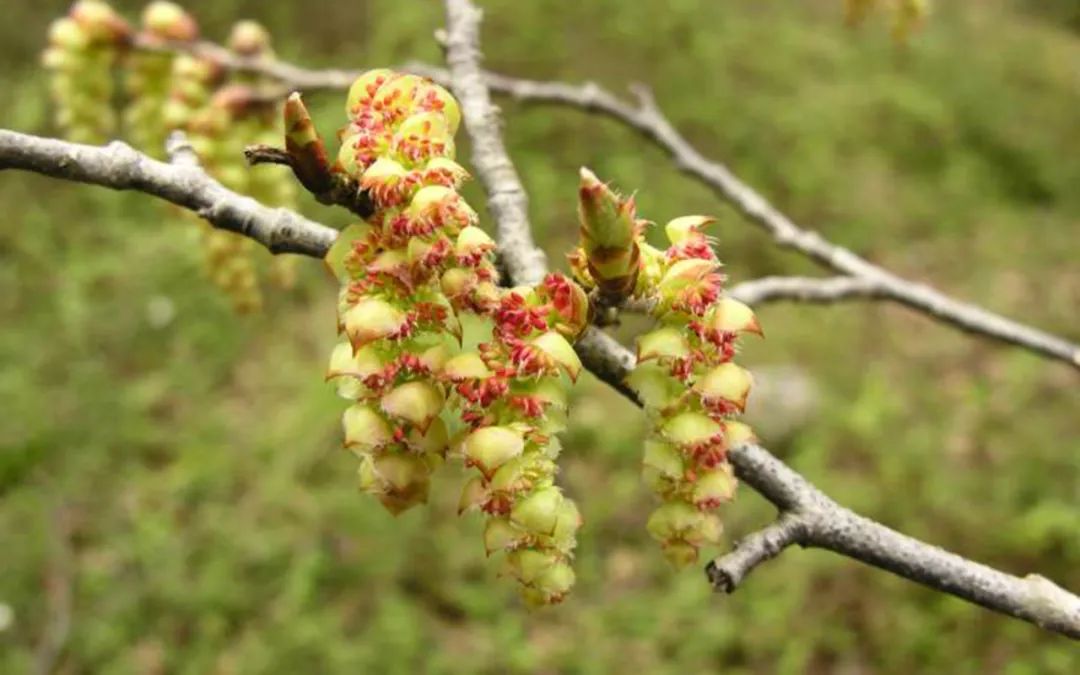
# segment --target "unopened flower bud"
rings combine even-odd
[[[696,383],[694,389],[701,394],[703,400],[707,402],[722,401],[728,402],[740,411],[744,410],[752,383],[752,378],[749,372],[734,363],[728,362],[717,366]]]
[[[227,42],[228,48],[241,56],[253,57],[265,54],[270,51],[271,39],[269,33],[260,23],[250,20],[245,20],[235,23],[231,30]]]
[[[688,411],[677,414],[666,421],[661,428],[661,432],[666,439],[678,445],[686,447],[711,442],[723,431],[720,424],[703,413]]]
[[[393,435],[387,422],[378,412],[363,404],[356,404],[346,409],[343,415],[344,441],[346,447],[366,451],[380,448],[393,441]]]
[[[141,21],[146,30],[153,36],[168,41],[190,42],[198,38],[198,27],[193,17],[175,3],[157,0],[147,5],[143,12]]]
[[[687,340],[682,331],[675,327],[662,327],[639,336],[637,343],[637,359],[639,363],[653,359],[669,359],[686,357],[691,351]]]
[[[707,321],[708,325],[717,331],[737,333],[746,332],[763,335],[762,330],[752,309],[740,301],[724,296],[713,308]]]
[[[391,416],[402,419],[414,425],[422,431],[426,430],[432,421],[442,410],[444,403],[443,395],[435,386],[428,382],[417,380],[402,384],[385,394],[381,400],[382,410]]]
[[[521,455],[525,446],[524,439],[520,433],[507,427],[492,426],[478,429],[472,432],[465,440],[464,453],[467,459],[484,473],[489,476],[497,469],[511,459]]]
[[[531,345],[539,349],[549,357],[568,374],[572,381],[576,381],[583,367],[579,357],[573,347],[564,336],[555,331],[549,331],[531,340]]]
[[[369,297],[359,302],[346,312],[343,318],[344,329],[354,348],[358,349],[368,343],[378,339],[394,337],[401,331],[406,322],[406,315],[400,310],[383,300],[377,298]]]

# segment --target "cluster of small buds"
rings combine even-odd
[[[246,172],[246,185],[235,188],[266,205],[294,209],[297,203],[298,196],[296,183],[288,169],[277,165],[266,165]],[[245,145],[273,145],[279,142],[284,133],[283,118],[276,106],[262,103],[238,108],[231,127],[231,135],[244,140]],[[231,29],[226,45],[232,52],[245,58],[271,60],[275,58],[269,32],[258,22],[245,20],[236,23]],[[272,286],[281,289],[290,289],[296,284],[298,256],[284,254],[271,256],[265,277]],[[267,84],[258,75],[237,73],[234,77],[235,81],[249,87],[253,97],[257,97]]]
[[[169,131],[181,126],[167,126],[165,112],[170,100],[175,57],[172,52],[140,50],[127,55],[126,89],[130,102],[123,114],[125,129],[133,144],[154,156],[163,157],[165,140]],[[143,10],[138,40],[148,45],[162,45],[174,42],[192,42],[198,37],[198,28],[193,18],[176,4],[162,0],[156,0]]]
[[[861,24],[878,5],[886,4],[891,6],[892,18],[892,26],[891,31],[893,39],[900,44],[906,43],[914,32],[918,30],[925,21],[931,10],[931,0],[887,0],[883,2],[879,0],[844,0],[845,18],[849,26],[855,26]]]
[[[519,581],[530,605],[560,602],[575,581],[570,563],[581,519],[577,508],[554,483],[559,445],[556,435],[564,426],[568,384],[582,369],[570,341],[588,324],[588,301],[582,288],[563,276],[551,275],[535,288],[500,289],[493,259],[494,241],[475,225],[476,215],[456,190],[467,174],[454,160],[454,134],[461,120],[458,105],[448,92],[424,78],[380,69],[362,75],[350,89],[346,109],[349,121],[341,133],[341,148],[332,169],[369,195],[374,212],[364,222],[344,230],[327,259],[343,283],[339,304],[339,328],[346,338],[333,350],[329,374],[341,395],[355,402],[344,415],[345,444],[361,458],[360,486],[395,513],[426,500],[431,471],[449,454],[479,471],[463,488],[459,511],[481,511],[488,516],[484,540],[488,554],[504,552],[507,572]],[[287,141],[299,177],[314,190],[324,183],[316,169],[326,153],[296,98]],[[493,338],[472,350],[461,351],[461,313],[488,318]],[[461,431],[448,434],[447,419]]]
[[[231,84],[219,88],[211,98],[207,106],[194,113],[188,125],[189,134],[204,169],[227,187],[240,193],[249,194],[257,187],[262,191],[262,197],[277,200],[296,195],[290,187],[287,193],[275,195],[272,186],[256,185],[256,176],[265,173],[251,171],[244,158],[243,150],[257,132],[259,138],[265,137],[265,128],[276,130],[273,120],[276,116],[274,106],[255,99],[252,88],[245,85]],[[258,271],[255,263],[256,245],[247,237],[211,227],[200,221],[206,267],[210,280],[227,295],[238,313],[250,313],[260,310],[262,302]]]
[[[571,562],[581,519],[577,506],[554,484],[561,445],[556,434],[565,428],[568,380],[575,381],[583,367],[571,343],[589,323],[589,305],[584,290],[568,278],[551,273],[535,288],[516,288],[506,291],[489,313],[494,323],[493,341],[480,345],[478,353],[465,353],[448,362],[444,376],[454,383],[462,418],[469,427],[456,448],[466,463],[480,472],[464,486],[459,505],[460,511],[479,510],[488,516],[484,538],[487,553],[505,552],[505,570],[521,583],[524,599],[533,606],[560,602],[576,581]]]
[[[51,91],[57,107],[56,122],[72,140],[85,143],[102,143],[114,134],[117,125],[116,112],[112,105],[114,92],[113,69],[131,39],[132,32],[127,23],[106,4],[97,0],[78,0],[66,15],[50,24],[48,39],[49,45],[42,57],[43,64],[51,73]]]
[[[722,294],[723,277],[710,241],[700,230],[712,220],[701,215],[675,218],[663,228],[671,246],[662,251],[644,242],[642,221],[637,220],[632,198],[622,198],[583,169],[580,196],[582,246],[571,258],[582,283],[601,288],[605,279],[633,277],[633,292],[625,291],[622,297],[646,300],[658,325],[637,339],[637,365],[627,381],[642,401],[653,429],[646,441],[642,475],[664,503],[651,515],[646,528],[660,543],[668,560],[680,567],[696,561],[701,545],[716,544],[723,530],[716,508],[732,499],[737,482],[726,456],[727,449],[753,438],[749,427],[730,418],[743,410],[751,385],[751,374],[732,362],[740,333],[762,333],[749,307]]]
[[[199,27],[194,18],[173,2],[156,0],[145,7],[137,34],[106,4],[98,0],[78,0],[67,16],[53,23],[44,62],[54,72],[53,87],[59,107],[59,121],[73,141],[102,143],[117,130],[113,91],[115,76],[122,71],[125,86],[124,131],[133,144],[144,152],[161,158],[168,133],[176,129],[186,131],[205,170],[228,187],[272,206],[294,207],[297,197],[296,185],[284,167],[268,166],[250,172],[242,154],[248,144],[277,142],[282,136],[282,122],[274,103],[262,93],[265,84],[254,74],[229,73],[210,56],[184,52],[183,44],[193,44],[199,37]],[[228,295],[237,312],[256,312],[262,304],[258,267],[253,257],[259,250],[249,239],[212,228],[200,220],[198,229],[209,278]],[[234,26],[226,45],[230,52],[252,59],[274,59],[267,30],[255,22],[241,21]],[[272,256],[265,278],[274,286],[285,289],[294,286],[296,275],[295,256]]]
[[[457,104],[445,90],[424,79],[377,69],[362,75],[350,89],[346,111],[349,121],[343,132],[340,160],[333,168],[369,192],[374,210],[365,222],[345,228],[326,259],[342,283],[337,322],[344,339],[333,350],[327,377],[336,382],[339,395],[354,402],[343,414],[344,444],[360,459],[359,486],[395,514],[427,501],[431,471],[444,460],[449,442],[449,430],[443,415],[449,388],[439,374],[457,349],[462,331],[457,314],[441,288],[441,273],[457,262],[456,252],[475,232],[476,214],[456,191],[467,172],[454,162],[451,138],[458,124]],[[286,103],[287,149],[298,155],[317,153],[317,163],[326,164],[325,151],[298,96]],[[389,137],[378,155],[359,156],[350,151],[358,143],[371,143],[376,134]],[[428,123],[416,125],[418,116]]]

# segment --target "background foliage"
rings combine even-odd
[[[320,377],[333,337],[333,282],[314,263],[305,265],[299,290],[273,299],[262,317],[237,318],[201,274],[193,232],[146,199],[20,175],[3,175],[0,189],[0,600],[14,615],[0,635],[0,672],[26,671],[48,635],[62,635],[62,589],[71,584],[71,628],[58,663],[62,673],[281,672],[607,672],[630,663],[640,672],[1068,673],[1080,664],[1075,646],[1059,638],[822,552],[791,551],[759,571],[730,599],[711,595],[699,570],[671,573],[643,530],[651,499],[638,481],[640,416],[593,380],[579,387],[563,480],[585,512],[577,590],[565,606],[528,614],[483,559],[478,522],[454,517],[455,471],[438,481],[435,505],[394,519],[353,491],[353,461],[338,449],[338,405]],[[650,83],[675,123],[794,216],[888,267],[1053,331],[1076,336],[1080,288],[1080,124],[1080,44],[1074,3],[946,2],[907,51],[894,48],[881,21],[853,33],[842,27],[839,2],[489,0],[485,33],[490,67],[540,78],[596,79],[616,89],[633,79]],[[795,364],[819,386],[818,413],[804,428],[766,443],[841,501],[896,528],[1013,572],[1040,571],[1069,587],[1080,588],[1080,539],[1076,538],[1080,429],[1075,371],[1017,351],[974,341],[896,307],[851,304],[833,308],[774,306],[760,311],[769,340],[747,347],[745,365]],[[733,279],[811,271],[807,263],[777,249],[630,132],[583,113],[505,104],[507,136],[532,200],[533,219],[555,262],[574,237],[575,168],[584,163],[639,195],[640,211],[657,222],[693,211],[719,214],[720,252]],[[302,3],[204,0],[187,3],[217,40],[234,18],[253,17],[270,25],[283,56],[309,64],[364,66],[441,57],[430,36],[443,17],[436,2],[308,0]],[[45,78],[36,61],[47,23],[67,2],[8,3],[0,26],[0,124],[21,130],[49,133]],[[727,514],[734,535],[769,517],[767,506],[747,489]],[[338,96],[314,97],[324,130],[341,123]],[[340,215],[308,202],[308,214],[342,224]]]

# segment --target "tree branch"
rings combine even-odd
[[[839,506],[763,448],[752,444],[732,449],[728,454],[738,476],[777,506],[782,513],[776,523],[748,537],[740,547],[706,567],[708,575],[715,587],[733,589],[752,568],[794,543],[822,547],[995,610],[1080,639],[1080,599],[1042,577],[1016,578],[905,536]],[[445,0],[447,23],[447,58],[451,66],[451,87],[461,101],[464,121],[473,143],[474,165],[490,196],[494,192],[514,208],[492,208],[500,236],[500,251],[515,262],[509,267],[513,283],[528,283],[543,276],[543,258],[535,254],[525,210],[525,195],[501,140],[499,129],[479,65],[479,26],[482,13],[467,0]],[[595,374],[636,401],[623,382],[634,363],[633,355],[609,336],[591,327],[576,347],[584,364]]]
[[[858,515],[836,503],[761,447],[751,444],[734,449],[729,455],[739,477],[779,508],[780,516],[774,523],[739,542],[733,551],[710,562],[705,571],[715,588],[730,593],[752,569],[792,544],[827,549],[990,609],[1028,621],[1053,632],[1080,639],[1080,598],[1041,576],[1033,574],[1022,577],[1010,575],[901,534],[879,523]]]
[[[446,5],[447,21],[446,56],[450,69],[450,87],[460,102],[467,132],[472,144],[472,160],[488,198],[488,207],[496,224],[501,257],[514,284],[532,285],[541,281],[546,272],[546,258],[532,240],[528,212],[528,199],[506,150],[499,129],[500,123],[497,110],[493,104],[479,64],[481,57],[478,47],[481,12],[466,0],[447,0]]]
[[[337,231],[309,220],[290,210],[263,206],[251,198],[230,191],[205,173],[181,145],[179,159],[169,163],[157,161],[118,141],[100,148],[0,129],[0,169],[20,169],[67,180],[97,185],[116,190],[132,190],[146,193],[195,212],[216,227],[247,236],[257,241],[274,253],[296,253],[322,257],[336,238]],[[175,158],[178,151],[175,145],[172,149]]]
[[[749,305],[755,305],[776,301],[788,301],[814,303],[832,303],[852,299],[883,297],[885,291],[881,286],[873,281],[854,277],[840,276],[828,278],[769,276],[737,284],[726,291],[728,295]]]
[[[635,106],[590,81],[581,85],[516,78],[480,70],[478,62],[471,67],[464,86],[474,88],[482,80],[490,90],[524,102],[565,105],[603,114],[633,129],[666,151],[680,169],[704,184],[751,221],[766,231],[779,245],[793,249],[874,289],[864,295],[854,292],[845,296],[890,299],[969,333],[989,337],[1080,368],[1080,345],[1002,316],[973,304],[958,301],[928,286],[902,278],[796,224],[722,164],[705,157],[678,132],[660,110],[648,88],[639,85],[631,89],[637,101]],[[226,68],[259,74],[282,83],[281,97],[294,90],[346,89],[361,71],[307,69],[283,61],[241,57],[211,42],[160,44],[137,43],[137,48],[158,51],[188,51],[214,60]],[[401,69],[428,77],[445,86],[451,86],[451,72],[428,64],[410,61]],[[490,209],[510,208],[525,213],[526,196],[498,191]],[[486,90],[483,99],[472,97],[476,104],[492,108]],[[507,260],[509,264],[525,264],[537,268],[532,262]],[[824,301],[824,296],[811,295],[808,299]],[[484,156],[498,156],[485,151]]]

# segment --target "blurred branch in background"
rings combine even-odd
[[[731,553],[712,562],[705,570],[716,588],[730,593],[750,570],[794,543],[824,548],[886,570],[944,592],[1074,638],[1080,638],[1080,598],[1037,574],[1020,579],[903,535],[841,507],[760,446],[749,444],[731,449],[728,456],[738,476],[775,505],[781,514],[774,524],[750,536]],[[473,163],[490,194],[494,190],[513,197],[513,208],[491,208],[501,234],[510,238],[500,241],[501,248],[521,248],[511,258],[523,262],[511,270],[513,283],[525,283],[516,273],[535,280],[543,276],[543,257],[533,242],[525,209],[526,197],[501,140],[499,121],[480,68],[479,32],[482,13],[468,0],[445,0],[447,19],[446,57],[451,69],[451,88],[462,104],[463,119],[473,144]],[[603,380],[621,386],[634,358],[617,342],[597,340],[581,353],[583,364]]]
[[[722,164],[703,155],[680,134],[661,111],[648,88],[639,84],[630,88],[637,104],[631,104],[592,82],[576,85],[559,82],[522,79],[480,70],[480,74],[490,90],[523,102],[565,105],[603,114],[637,131],[671,155],[678,168],[713,190],[717,195],[766,232],[782,247],[790,248],[852,279],[847,286],[831,281],[816,291],[772,288],[767,298],[828,302],[867,297],[889,299],[962,330],[1007,343],[1080,368],[1080,345],[1002,316],[974,304],[959,301],[925,284],[909,281],[829,241],[816,232],[802,228]],[[241,57],[213,43],[199,42],[191,44],[138,45],[144,49],[186,51],[217,60],[223,67],[258,74],[278,80],[282,87],[265,95],[282,98],[294,90],[345,90],[361,71],[308,69],[282,61]],[[411,61],[400,68],[449,86],[451,78],[447,69]]]
[[[37,649],[35,671],[39,675],[48,675],[56,671],[71,632],[73,605],[73,589],[75,569],[73,558],[71,513],[63,503],[55,503],[47,515],[51,554],[43,582],[49,617]]]

